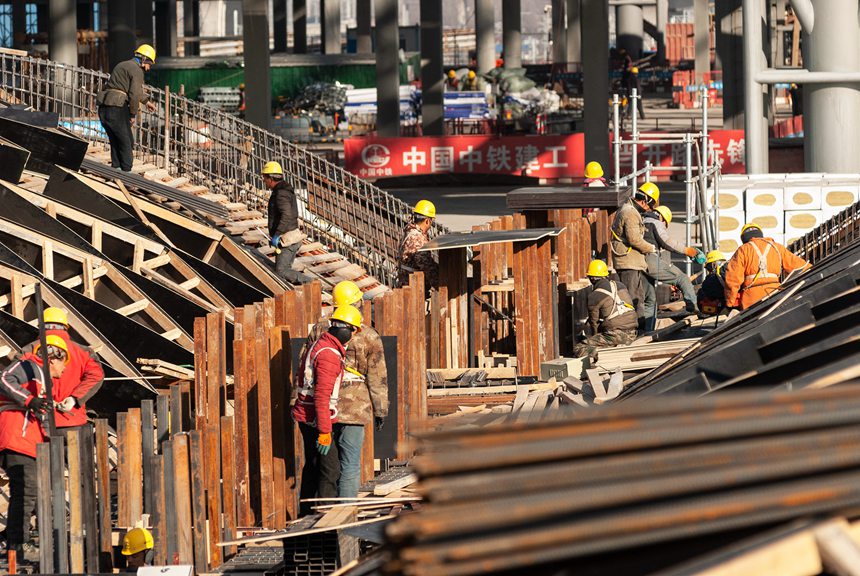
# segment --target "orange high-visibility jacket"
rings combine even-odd
[[[727,305],[745,309],[779,287],[781,273],[787,274],[795,270],[807,267],[807,262],[789,251],[771,238],[753,238],[738,249],[727,264],[725,280],[725,296]]]

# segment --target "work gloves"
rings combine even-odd
[[[700,250],[697,250],[697,253],[694,259],[695,262],[700,265],[704,265],[706,261],[706,257],[704,253]]]
[[[56,410],[63,413],[67,413],[74,409],[76,405],[76,401],[73,396],[69,396],[61,402],[55,402],[54,407],[55,405]]]
[[[695,259],[695,258],[699,252],[695,247],[686,247],[684,250],[685,255],[691,259]]]
[[[332,441],[332,437],[331,433],[319,433],[316,445],[316,449],[320,455],[325,456],[329,453],[331,447]]]
[[[47,409],[48,401],[44,398],[35,396],[26,404],[26,408],[30,411],[36,414],[43,414]]]
[[[271,246],[276,248],[280,246],[280,241],[281,237],[280,235],[276,235],[271,238],[270,243]]]
[[[378,416],[374,418],[375,428],[376,431],[382,431],[384,427],[386,419],[387,418],[383,417]]]

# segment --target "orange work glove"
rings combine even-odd
[[[316,448],[319,454],[324,456],[328,454],[331,448],[332,438],[331,433],[320,433],[316,444]]]
[[[692,247],[686,247],[684,250],[685,255],[690,258],[694,258],[698,255],[698,251],[696,248]]]

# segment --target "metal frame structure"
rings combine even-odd
[[[155,113],[143,111],[135,127],[135,151],[145,161],[167,169],[171,167],[197,184],[207,186],[212,192],[226,195],[230,202],[243,202],[252,210],[266,211],[267,196],[259,174],[264,163],[272,159],[280,160],[300,198],[300,216],[306,232],[315,240],[328,245],[391,286],[397,275],[396,257],[400,235],[411,213],[411,207],[388,193],[312,153],[237,117],[215,110],[170,91],[147,87],[148,94],[157,106]],[[0,53],[0,99],[27,104],[36,110],[59,112],[62,126],[92,143],[105,143],[107,139],[98,119],[96,96],[108,78],[104,73],[45,60]],[[444,227],[435,224],[432,234],[447,232]]]

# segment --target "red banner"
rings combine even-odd
[[[581,177],[584,167],[584,135],[579,133],[569,135],[500,137],[487,135],[402,138],[351,138],[345,141],[345,162],[347,170],[361,177],[370,179],[397,176],[421,175],[442,173],[523,175],[542,178]]]
[[[743,130],[714,130],[709,133],[709,156],[713,161],[714,157],[720,163],[722,174],[740,174],[745,173],[745,139]],[[681,143],[648,146],[638,145],[638,169],[643,168],[646,161],[650,161],[652,166],[684,166],[686,161],[686,146]],[[632,146],[623,145],[620,152],[621,168],[622,174],[629,174],[632,169]],[[651,177],[663,179],[668,179],[673,176],[683,178],[683,173],[654,169]],[[695,166],[698,161],[694,147],[692,160]]]

